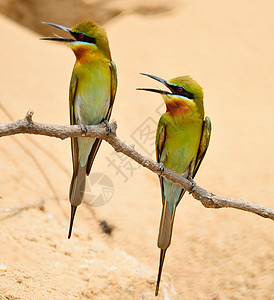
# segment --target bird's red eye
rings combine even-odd
[[[183,90],[183,88],[182,87],[178,87],[178,92],[182,92]]]
[[[79,33],[79,38],[82,39],[84,38],[84,34],[83,33]]]

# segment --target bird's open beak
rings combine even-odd
[[[143,73],[139,73],[142,75],[147,76],[162,83],[163,84],[168,88],[170,89],[170,86],[167,81],[159,77],[152,75]],[[166,95],[169,94],[173,94],[168,91],[161,90],[150,88],[137,88],[137,90],[140,90],[153,92],[162,94]]]
[[[65,38],[58,36],[54,36],[56,37],[43,37],[39,39],[42,40],[48,40],[64,42],[71,42],[75,41],[75,39]],[[71,34],[71,28],[65,27],[67,26],[60,25],[53,23],[46,22],[42,22],[43,24],[52,26],[64,31]]]

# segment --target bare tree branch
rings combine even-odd
[[[0,295],[0,300],[9,300],[1,294]]]
[[[101,138],[110,144],[114,148],[116,152],[121,152],[131,158],[144,167],[148,168],[149,170],[174,182],[188,191],[191,191],[192,185],[190,181],[166,168],[161,172],[160,165],[149,157],[141,154],[134,149],[134,147],[126,145],[117,137],[116,132],[117,126],[116,122],[109,123],[111,131],[109,134],[104,123],[97,125],[90,125],[85,127],[85,130],[78,125],[68,125],[66,126],[37,123],[32,121],[33,112],[29,110],[25,118],[17,121],[0,124],[0,137],[24,133],[42,135],[64,139],[71,137],[76,137],[85,136]],[[234,208],[254,213],[263,217],[274,220],[274,210],[255,204],[250,203],[243,200],[230,198],[214,194],[196,185],[195,189],[192,195],[195,199],[201,202],[206,208],[222,208],[227,207]]]
[[[21,148],[26,155],[30,157],[44,179],[49,188],[54,196],[54,198],[63,214],[63,215],[67,217],[67,213],[63,208],[60,203],[58,194],[48,175],[45,171],[41,164],[39,159],[29,151],[28,147],[26,147],[24,143],[23,143],[17,139],[14,139],[15,143]],[[5,115],[11,120],[13,120],[13,118],[9,111],[6,109],[4,105],[0,102],[0,108]],[[32,122],[32,117],[34,113],[32,110],[29,110],[26,115],[25,120],[29,122]],[[33,140],[28,137],[30,142],[34,144]],[[58,160],[54,159],[53,161],[58,164]],[[40,146],[40,150],[42,150],[41,148]],[[36,145],[37,147],[37,142]]]
[[[40,210],[44,210],[44,201],[43,199],[36,202],[30,203],[26,205],[15,207],[10,208],[0,209],[0,214],[5,213],[16,212],[20,212],[20,211],[32,208],[36,208],[37,206]]]

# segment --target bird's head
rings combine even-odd
[[[40,39],[45,40],[49,40],[62,42],[66,42],[68,45],[74,52],[77,58],[80,58],[91,51],[95,52],[98,51],[104,54],[108,58],[110,58],[110,54],[109,45],[106,32],[105,32],[104,28],[98,25],[92,21],[85,21],[78,24],[71,28],[65,26],[52,23],[44,22],[42,23],[44,24],[52,26],[62,30],[70,34],[72,38],[64,38],[56,35],[55,37],[45,37]]]
[[[202,115],[204,115],[203,96],[203,91],[201,86],[194,80],[188,76],[181,76],[173,78],[168,81],[153,75],[142,73],[141,74],[149,77],[160,82],[166,86],[170,90],[168,91],[159,89],[147,88],[137,88],[137,90],[141,90],[153,92],[161,94],[166,104],[167,110],[170,114],[177,115],[185,114],[189,112],[193,112],[195,110]]]

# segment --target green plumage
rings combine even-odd
[[[98,26],[92,23],[85,24],[91,26],[93,30],[89,27],[86,32],[91,36],[96,37],[97,45],[95,48],[93,44],[90,47],[84,44],[73,44],[71,48],[75,53],[77,59],[73,71],[70,87],[70,120],[71,124],[88,125],[100,124],[104,120],[109,120],[116,92],[117,82],[116,68],[114,63],[111,59],[108,44],[104,44],[106,36],[98,35],[98,31],[102,30]],[[101,144],[101,140],[96,138],[81,137],[79,138],[72,138],[73,175],[70,187],[70,200],[72,207],[78,206],[81,202],[83,198],[85,185],[81,182],[84,182],[86,175],[89,175],[95,157]],[[77,30],[81,29],[81,33],[85,30],[85,26],[81,26],[77,25],[73,30]],[[72,215],[69,233],[70,238],[74,215]],[[107,46],[107,49],[100,49],[99,45]],[[79,183],[83,187],[79,194]],[[80,171],[83,167],[85,172]]]
[[[166,85],[171,92],[145,88],[144,90],[161,93],[165,102],[167,110],[161,117],[158,124],[156,135],[156,154],[157,162],[161,163],[167,168],[187,178],[194,178],[207,150],[210,138],[211,130],[211,123],[208,117],[204,118],[203,93],[202,89],[197,82],[188,76],[177,77],[167,81],[153,75],[143,74],[152,78]],[[162,212],[158,237],[158,246],[161,250],[160,255],[160,262],[155,294],[157,295],[158,293],[162,270],[166,251],[171,242],[172,232],[176,208],[185,192],[184,189],[172,182],[160,176],[160,180],[162,199]]]
[[[84,21],[72,28],[50,23],[45,23],[58,28],[71,34],[74,39],[65,39],[60,37],[48,38],[43,39],[67,42],[69,47],[72,49],[76,57],[75,65],[72,74],[70,85],[69,101],[70,109],[70,125],[78,124],[84,129],[84,125],[93,125],[98,124],[105,120],[109,121],[113,105],[117,87],[117,79],[116,68],[111,56],[108,41],[105,30],[91,21]],[[71,144],[73,168],[73,173],[70,188],[69,197],[71,205],[71,217],[68,238],[70,238],[75,214],[77,206],[81,204],[84,195],[85,187],[86,175],[89,175],[93,162],[101,143],[101,139],[86,137],[71,138]]]

